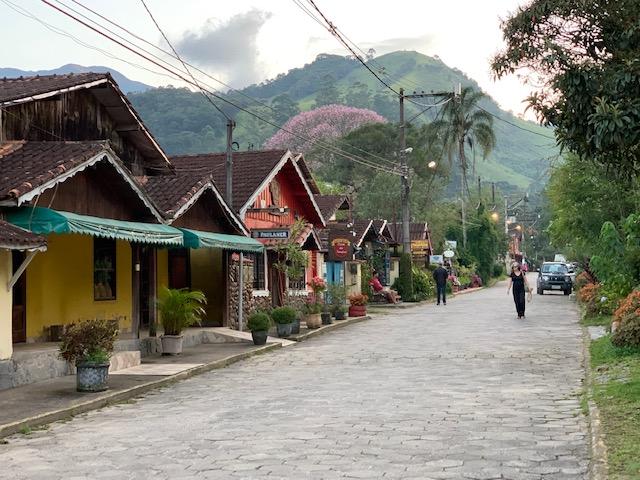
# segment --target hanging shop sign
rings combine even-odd
[[[329,243],[329,261],[344,261],[351,260],[352,254],[352,244],[350,239],[343,236],[330,236]]]
[[[428,240],[411,240],[411,248],[412,254],[417,255],[428,255],[430,248],[430,244]]]
[[[444,256],[442,255],[431,255],[430,258],[430,264],[436,265],[445,263],[444,262]]]

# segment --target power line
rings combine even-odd
[[[220,113],[229,121],[232,121],[231,117],[213,102],[200,85],[185,63],[179,55],[161,28],[150,10],[146,4],[144,0],[140,0],[145,9],[156,27],[164,39],[171,49],[175,56],[181,63],[186,71],[197,86],[200,92],[205,99]]]
[[[225,102],[230,104],[239,109],[275,127],[293,135],[311,142],[325,149],[331,148],[330,152],[344,155],[344,150],[334,147],[330,144],[321,140],[315,140],[290,131],[285,128],[280,126],[261,117],[253,112],[247,110],[231,102],[224,98],[218,96],[207,90],[206,91],[215,97],[220,99]],[[53,0],[76,13],[100,27],[113,34],[122,40],[157,59],[159,61],[169,65],[172,68],[176,68],[175,66],[170,64],[152,53],[100,24],[58,0]],[[107,35],[91,26],[77,19],[68,13],[46,2],[44,2],[56,9],[69,16],[89,28],[133,52],[157,65],[158,63],[148,59],[137,51],[132,49],[125,45],[111,38]],[[193,80],[192,82],[187,81],[184,77],[175,73],[175,71],[167,69],[164,65],[158,65],[173,74],[173,78],[177,78],[189,84],[194,85],[199,88],[202,86],[197,83],[213,88],[205,82],[195,80],[186,67],[187,73],[189,73]],[[356,146],[350,145],[353,148],[373,157],[375,157],[395,167],[395,163],[389,160],[364,150]],[[95,13],[96,15],[124,31],[129,32],[128,30],[96,12]],[[273,108],[247,95],[242,92],[236,91],[244,96],[273,110]],[[180,58],[154,45],[155,48],[172,57],[172,58],[176,58],[182,62]],[[132,33],[130,34],[144,42],[151,45],[148,41]],[[204,71],[204,74],[217,81],[219,81]],[[361,157],[357,157],[361,160],[361,163],[368,160]],[[183,62],[195,69],[201,71],[196,67],[194,67],[186,62]],[[75,0],[71,0],[76,4],[83,5]],[[370,165],[366,164],[376,169],[376,164]],[[346,142],[342,141],[346,145],[348,145]],[[95,11],[88,9],[92,12]]]
[[[232,92],[242,96],[249,100],[267,108],[273,111],[276,111],[272,106],[255,98],[250,96],[226,83],[194,65],[174,55],[142,37],[138,35],[107,17],[94,10],[77,0],[70,0],[74,3],[85,9],[101,19],[126,33],[136,39],[170,57],[177,59],[186,66],[209,78],[217,83],[226,87]],[[59,0],[54,0],[63,5],[70,10],[104,29],[119,38],[131,44],[134,43],[99,23]],[[141,50],[151,55],[155,58],[161,59],[142,47],[137,47]],[[215,90],[212,86],[200,81],[202,83]]]
[[[205,90],[212,96],[274,127],[312,144],[317,145],[323,150],[327,151],[368,167],[396,175],[401,175],[397,170],[371,163],[365,159],[348,153],[341,149],[321,140],[316,139],[312,139],[296,132],[287,129],[237,104],[230,100],[208,90]],[[146,56],[140,52],[130,47],[74,16],[68,12],[54,5],[47,0],[40,0],[44,3],[93,31],[157,66],[170,73],[176,78],[190,85],[197,86],[192,80],[188,79],[181,73],[176,72],[174,66],[168,67]]]
[[[478,108],[486,113],[499,120],[524,131],[538,135],[549,139],[556,140],[556,138],[545,134],[540,132],[536,132],[536,131],[525,128],[503,118],[489,111],[482,107],[483,106],[478,105]]]

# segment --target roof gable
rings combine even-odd
[[[336,214],[338,210],[350,209],[350,204],[347,195],[342,194],[340,195],[315,195],[315,199],[325,220],[328,220]]]
[[[162,221],[162,216],[152,200],[144,193],[131,174],[121,163],[116,155],[109,147],[108,142],[2,142],[0,146],[0,205],[17,206],[31,201],[43,193],[99,162],[107,162],[113,166],[118,173],[157,220]]]
[[[198,174],[192,174],[188,172],[177,172],[176,174],[151,177],[146,178],[144,187],[150,196],[170,220],[169,224],[184,215],[194,204],[200,200],[207,191],[211,192],[224,212],[229,222],[237,227],[237,231],[245,235],[250,234],[240,219],[228,205],[215,185],[210,175],[202,177]]]
[[[138,149],[149,163],[162,170],[170,170],[171,166],[166,155],[150,132],[144,124],[132,105],[109,73],[88,73],[23,77],[9,79],[5,78],[0,79],[0,106],[7,108],[17,105],[42,100],[62,94],[79,90],[88,90],[105,109],[115,123],[118,134],[129,141]],[[11,110],[7,110],[7,114],[11,114]]]
[[[312,191],[292,154],[286,150],[260,150],[260,151],[233,152],[233,209],[242,216],[255,201],[257,197],[269,184],[286,164],[290,163],[296,173],[296,177],[304,189],[310,201],[312,209],[317,215],[317,219],[307,219],[325,225],[324,218],[316,202]],[[171,157],[177,173],[185,173],[204,175],[210,174],[216,187],[226,199],[226,172],[225,167],[226,153],[203,154]]]

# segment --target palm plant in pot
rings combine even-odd
[[[254,345],[265,345],[268,337],[268,331],[271,326],[271,318],[266,312],[254,312],[249,318],[247,324],[248,329],[251,331]]]
[[[162,286],[159,297],[158,304],[158,310],[160,314],[160,319],[164,333],[161,337],[163,355],[173,355],[182,353],[182,349],[183,337],[182,333],[184,329],[193,325],[200,324],[202,318],[205,314],[204,306],[206,305],[207,301],[203,292],[199,291],[190,291],[186,289],[170,289]]]
[[[296,312],[294,308],[286,306],[278,307],[272,310],[271,317],[276,325],[277,331],[279,337],[286,337],[290,335],[292,330],[292,326],[295,321],[296,317]]]
[[[366,315],[366,307],[368,300],[368,296],[364,294],[354,294],[349,296],[350,307],[348,312],[350,317],[357,317]]]
[[[107,389],[108,372],[110,364],[109,359],[114,348],[114,344],[119,332],[118,322],[115,320],[92,319],[67,325],[62,334],[62,342],[59,348],[61,357],[76,366],[77,371],[76,380],[76,389],[81,392],[99,392]]]
[[[328,293],[329,301],[331,305],[331,311],[336,320],[344,320],[347,311],[346,306],[346,290],[343,284],[331,284],[328,289]]]

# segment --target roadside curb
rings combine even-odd
[[[370,315],[359,317],[352,317],[345,320],[334,321],[334,323],[328,325],[324,325],[316,329],[310,330],[304,333],[297,334],[286,337],[286,339],[297,342],[300,342],[305,340],[328,332],[334,330],[342,328],[346,326],[361,322],[367,320],[372,319]]]
[[[103,394],[98,398],[92,399],[82,403],[41,414],[6,424],[0,426],[0,438],[20,432],[23,428],[34,428],[72,417],[93,410],[99,409],[137,397],[152,390],[170,385],[179,381],[213,370],[223,368],[239,361],[277,349],[282,348],[282,343],[273,343],[257,349],[233,355],[156,380],[149,381],[121,391]]]
[[[488,287],[483,286],[482,287],[470,288],[453,293],[454,298],[455,297],[461,295],[470,294],[484,289]]]
[[[383,303],[377,304],[368,304],[366,308],[370,311],[384,311],[384,313],[389,313],[395,310],[402,310],[426,305],[435,303],[435,299],[430,299],[417,302],[405,302],[394,304],[387,304]]]
[[[583,341],[583,364],[585,372],[585,378],[584,393],[587,397],[587,401],[590,455],[589,468],[589,480],[606,480],[608,476],[607,447],[604,441],[604,435],[599,410],[596,404],[591,397],[593,389],[593,383],[590,360],[590,349],[591,337],[586,327],[581,326]]]

